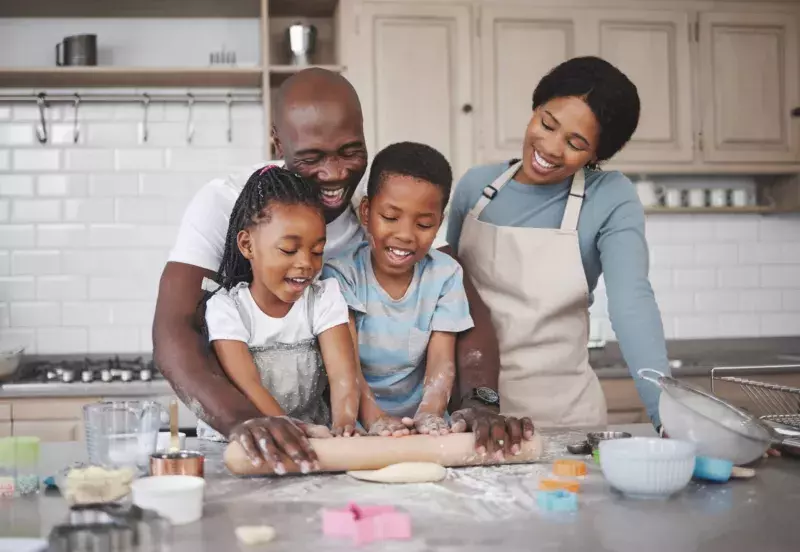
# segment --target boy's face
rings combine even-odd
[[[411,177],[392,174],[385,174],[376,194],[371,200],[364,198],[360,206],[362,222],[366,228],[371,240],[375,269],[385,273],[399,275],[411,271],[413,267],[430,249],[442,222],[444,198],[440,189],[429,182]]]
[[[275,204],[270,207],[269,218],[239,233],[237,239],[239,248],[243,256],[251,262],[254,280],[251,290],[256,300],[263,299],[271,302],[274,297],[285,303],[296,302],[321,269],[326,236],[325,222],[319,211],[306,205],[291,205]]]

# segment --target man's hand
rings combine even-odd
[[[526,417],[520,419],[513,417],[506,417],[499,414],[495,409],[485,406],[469,406],[453,413],[451,417],[451,432],[456,433],[471,431],[475,434],[475,449],[480,454],[493,454],[501,461],[505,455],[517,455],[521,450],[522,439],[529,440],[533,438],[534,427],[531,419]],[[469,404],[466,400],[464,404]]]
[[[330,432],[325,428],[283,416],[274,416],[251,419],[237,425],[231,432],[229,438],[231,442],[236,441],[241,445],[254,466],[260,466],[264,461],[278,476],[287,473],[285,463],[289,458],[299,467],[302,473],[320,470],[318,459],[306,435],[318,438],[331,437]]]

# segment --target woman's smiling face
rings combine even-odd
[[[518,181],[528,184],[549,184],[562,181],[576,173],[579,169],[596,160],[596,151],[600,135],[600,124],[590,108],[580,97],[555,97],[535,109],[526,131],[523,148],[523,165],[515,177]]]

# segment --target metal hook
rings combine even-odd
[[[42,144],[48,143],[48,134],[46,124],[46,110],[47,106],[45,93],[40,93],[37,98],[37,104],[39,108],[40,120],[40,125],[36,129],[37,140]]]
[[[151,99],[148,93],[143,93],[143,98],[142,102],[143,106],[143,120],[142,137],[143,143],[147,143],[149,134],[148,127],[148,112]]]
[[[194,101],[194,97],[191,93],[187,93],[188,99],[188,103],[187,134],[186,138],[188,144],[191,144],[193,139],[194,134],[193,111]]]
[[[79,107],[81,100],[79,93],[75,93],[74,108],[73,134],[73,143],[77,144],[79,140],[80,134],[78,119],[78,115]]]
[[[231,93],[229,92],[226,97],[227,113],[227,125],[228,123],[227,132],[227,140],[230,144],[232,141],[232,107],[233,99]]]

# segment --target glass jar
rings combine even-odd
[[[39,469],[40,439],[36,437],[19,436],[21,437],[15,437],[15,465],[16,469],[15,482],[15,488],[17,496],[22,496],[32,494],[39,492],[40,486]]]
[[[15,443],[14,438],[10,437],[0,438],[0,498],[14,497],[15,491]]]

